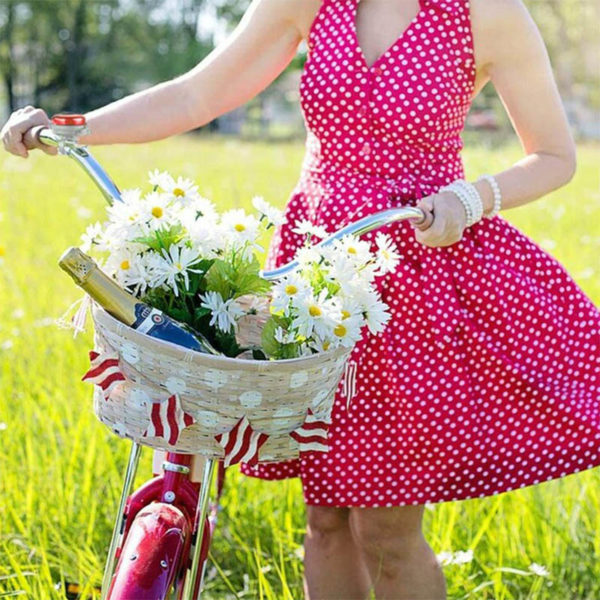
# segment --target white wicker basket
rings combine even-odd
[[[97,305],[93,305],[92,315],[95,326],[95,343],[97,351],[118,354],[119,367],[126,379],[111,391],[109,399],[105,399],[101,389],[95,385],[94,408],[97,417],[119,435],[156,449],[223,458],[223,449],[213,437],[231,430],[242,417],[246,416],[254,430],[270,436],[261,448],[258,457],[261,462],[277,461],[297,457],[299,453],[298,443],[288,434],[304,424],[309,408],[320,420],[329,421],[335,392],[342,377],[346,362],[352,349],[341,347],[331,351],[301,358],[273,361],[264,361],[222,357],[199,353],[146,335],[122,324]],[[143,437],[148,424],[148,404],[166,399],[175,392],[178,396],[183,410],[193,416],[196,422],[182,431],[176,444],[172,446],[161,437]]]

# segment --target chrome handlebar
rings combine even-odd
[[[76,161],[79,165],[94,182],[110,206],[115,202],[122,202],[121,193],[116,185],[92,155],[87,151],[86,146],[79,145],[74,138],[59,135],[51,129],[44,126],[39,126],[31,128],[25,135],[24,140],[31,146],[35,146],[36,142],[57,147],[60,154],[68,156]]]
[[[116,185],[100,165],[88,151],[85,146],[79,145],[76,140],[76,134],[84,131],[86,126],[62,125],[52,125],[52,129],[44,126],[37,126],[30,129],[24,136],[24,140],[29,147],[34,147],[41,143],[57,147],[59,153],[70,157],[78,163],[97,186],[110,206],[115,202],[122,202],[121,194]],[[405,206],[385,210],[374,213],[352,223],[335,232],[314,246],[318,248],[328,245],[348,234],[360,235],[398,221],[411,218],[419,219],[413,223],[419,225],[431,224],[432,215],[416,207]],[[261,271],[261,277],[270,280],[278,279],[298,267],[298,261],[292,261],[276,269],[268,271]]]
[[[398,207],[377,212],[353,222],[332,234],[314,246],[317,248],[327,246],[346,235],[353,234],[359,236],[370,231],[380,228],[388,224],[410,218],[419,218],[423,220],[427,218],[424,212],[420,208],[414,207]],[[261,276],[267,280],[277,279],[285,275],[294,270],[298,266],[298,262],[294,260],[276,269],[269,271],[261,271]]]

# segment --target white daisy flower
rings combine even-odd
[[[354,262],[345,254],[336,253],[332,255],[331,254],[330,263],[324,275],[326,280],[330,282],[339,284],[343,290],[350,285],[352,281],[356,278],[356,271]]]
[[[296,252],[294,258],[301,266],[305,267],[310,265],[314,263],[318,264],[322,260],[322,256],[316,248],[312,246],[301,246]]]
[[[326,338],[317,337],[308,339],[308,347],[317,352],[325,352],[335,347],[332,342],[331,338]]]
[[[191,199],[186,203],[186,207],[195,213],[194,219],[204,218],[208,218],[215,221],[218,220],[218,214],[214,203],[202,196],[198,195],[198,197]]]
[[[444,566],[450,564],[452,564],[453,556],[453,552],[444,551],[437,554],[436,557],[439,563]]]
[[[89,225],[84,233],[81,237],[82,242],[80,247],[83,252],[87,253],[91,250],[92,246],[96,244],[102,238],[103,232],[103,227],[100,222],[96,222],[95,224]]]
[[[261,216],[261,220],[264,218],[270,226],[271,225],[277,226],[286,222],[286,218],[283,216],[283,212],[277,208],[266,202],[262,196],[254,196],[252,199],[252,203],[254,207]]]
[[[299,298],[307,296],[310,292],[310,288],[307,282],[296,272],[292,272],[282,278],[272,286],[271,307],[275,312],[284,311],[285,316],[289,314],[289,309],[290,301],[295,298]]]
[[[171,185],[175,183],[171,175],[166,171],[159,171],[157,168],[153,171],[149,171],[148,174],[149,182],[154,186],[158,186],[160,189],[165,190]]]
[[[236,328],[237,324],[236,319],[244,315],[244,311],[234,299],[223,300],[222,295],[214,291],[209,291],[202,295],[198,295],[203,301],[200,306],[207,308],[211,311],[212,315],[209,325],[215,325],[222,331],[227,333]]]
[[[151,229],[154,230],[169,224],[173,223],[174,213],[169,198],[164,194],[157,192],[151,192],[146,195],[144,202],[144,207],[143,218],[145,222],[149,224]]]
[[[301,235],[313,236],[322,239],[327,237],[328,233],[324,227],[314,224],[306,219],[301,220],[297,220],[295,223],[295,227],[291,230],[294,232]]]
[[[107,272],[111,273],[121,285],[126,285],[125,281],[127,273],[131,268],[131,265],[138,261],[136,254],[130,251],[126,246],[122,246],[117,252],[114,252],[107,258],[105,266]]]
[[[395,270],[400,258],[397,247],[395,243],[390,236],[381,232],[378,232],[375,240],[377,247],[377,265],[382,273],[386,273]]]
[[[133,293],[137,296],[145,293],[148,288],[153,277],[153,268],[156,263],[157,255],[153,252],[148,252],[137,256],[136,259],[130,262],[127,268],[122,268],[126,265],[121,264],[121,269],[120,276],[123,280],[123,284],[133,289]]]
[[[378,293],[374,289],[369,288],[358,301],[362,303],[364,315],[368,329],[372,334],[376,334],[380,333],[384,330],[385,326],[391,317],[391,315],[388,311],[388,307],[380,298]]]
[[[187,221],[182,218],[182,222],[186,228],[188,237],[192,244],[204,258],[215,258],[225,247],[227,240],[222,228],[214,218],[210,217],[204,217],[195,220]]]
[[[473,558],[473,549],[469,549],[466,551],[455,551],[453,559],[453,564],[464,564],[472,562]]]
[[[359,239],[353,235],[347,235],[342,238],[334,242],[334,247],[349,258],[356,265],[363,265],[372,259],[372,255],[369,242]]]
[[[344,319],[351,318],[358,318],[362,321],[363,317],[361,305],[351,296],[344,296],[339,298],[340,305],[342,317]]]
[[[176,180],[165,178],[161,187],[164,191],[168,199],[183,203],[190,201],[199,199],[200,197],[197,187],[190,179],[179,176]]]
[[[317,297],[312,292],[304,297],[292,300],[292,304],[295,314],[292,321],[293,328],[296,328],[299,334],[308,338],[315,332],[318,336],[327,337],[331,332],[335,326],[341,319],[341,310],[336,298],[327,298],[328,294],[328,290],[323,288]]]
[[[133,189],[123,190],[121,194],[123,202],[116,202],[107,208],[110,221],[114,224],[126,226],[136,222],[144,218],[145,212],[145,207],[141,195],[141,191],[138,187]]]
[[[198,254],[197,249],[175,244],[170,246],[168,253],[163,249],[162,253],[166,263],[164,268],[166,273],[166,283],[171,286],[176,296],[178,296],[178,287],[176,279],[179,275],[183,277],[185,289],[189,290],[189,276],[188,271],[194,271],[190,267],[199,262],[201,258]]]
[[[248,242],[253,245],[259,233],[259,221],[253,215],[249,215],[242,209],[233,209],[222,214],[221,221],[224,231],[229,238],[233,246],[237,248],[244,242]]]
[[[362,318],[357,316],[349,316],[344,318],[334,326],[333,330],[334,338],[339,343],[345,347],[350,347],[360,340],[362,336],[361,332]]]
[[[542,577],[546,577],[550,574],[548,570],[544,566],[534,562],[529,565],[529,570],[533,573],[537,575]]]

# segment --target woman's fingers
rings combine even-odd
[[[5,147],[8,151],[12,153],[20,156],[24,158],[28,158],[28,152],[26,147],[22,141],[22,133],[16,127],[12,127],[7,131],[6,138]]]
[[[430,196],[423,198],[415,205],[419,208],[424,211],[425,215],[425,220],[420,223],[416,223],[410,219],[411,224],[417,229],[421,231],[424,231],[430,228],[434,221],[435,217],[433,210],[433,198]]]
[[[5,124],[0,132],[0,136],[5,149],[8,152],[26,158],[28,158],[28,149],[39,148],[49,155],[57,155],[57,149],[43,144],[38,140],[27,142],[24,139],[24,134],[32,128],[40,125],[49,126],[50,120],[44,110],[35,107],[31,105],[28,105],[13,112]]]

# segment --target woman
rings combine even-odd
[[[290,62],[303,38],[309,51],[300,86],[301,105],[307,128],[306,153],[299,180],[287,203],[288,223],[277,230],[269,254],[270,267],[287,262],[301,240],[291,229],[296,218],[307,218],[331,231],[347,221],[390,206],[417,205],[434,217],[429,228],[405,222],[389,226],[402,257],[398,270],[382,283],[383,296],[392,307],[392,318],[383,336],[364,338],[352,355],[357,371],[355,394],[351,401],[337,396],[331,417],[329,453],[308,453],[297,460],[242,469],[245,474],[271,479],[301,476],[307,508],[305,551],[305,597],[313,599],[364,599],[373,588],[378,599],[438,599],[446,596],[443,573],[421,530],[424,504],[493,495],[600,465],[600,404],[598,400],[600,361],[600,312],[553,257],[495,213],[500,196],[502,211],[530,202],[571,181],[576,167],[575,149],[542,39],[521,0],[265,0],[254,0],[231,36],[190,72],[86,114],[92,133],[80,139],[83,144],[143,143],[191,130],[246,102],[269,84]],[[475,221],[461,192],[441,189],[464,176],[460,136],[471,100],[490,79],[501,96],[527,156],[493,177],[473,182],[483,210]],[[49,122],[45,112],[28,106],[14,113],[1,131],[6,150],[26,158],[23,135],[30,127]]]

